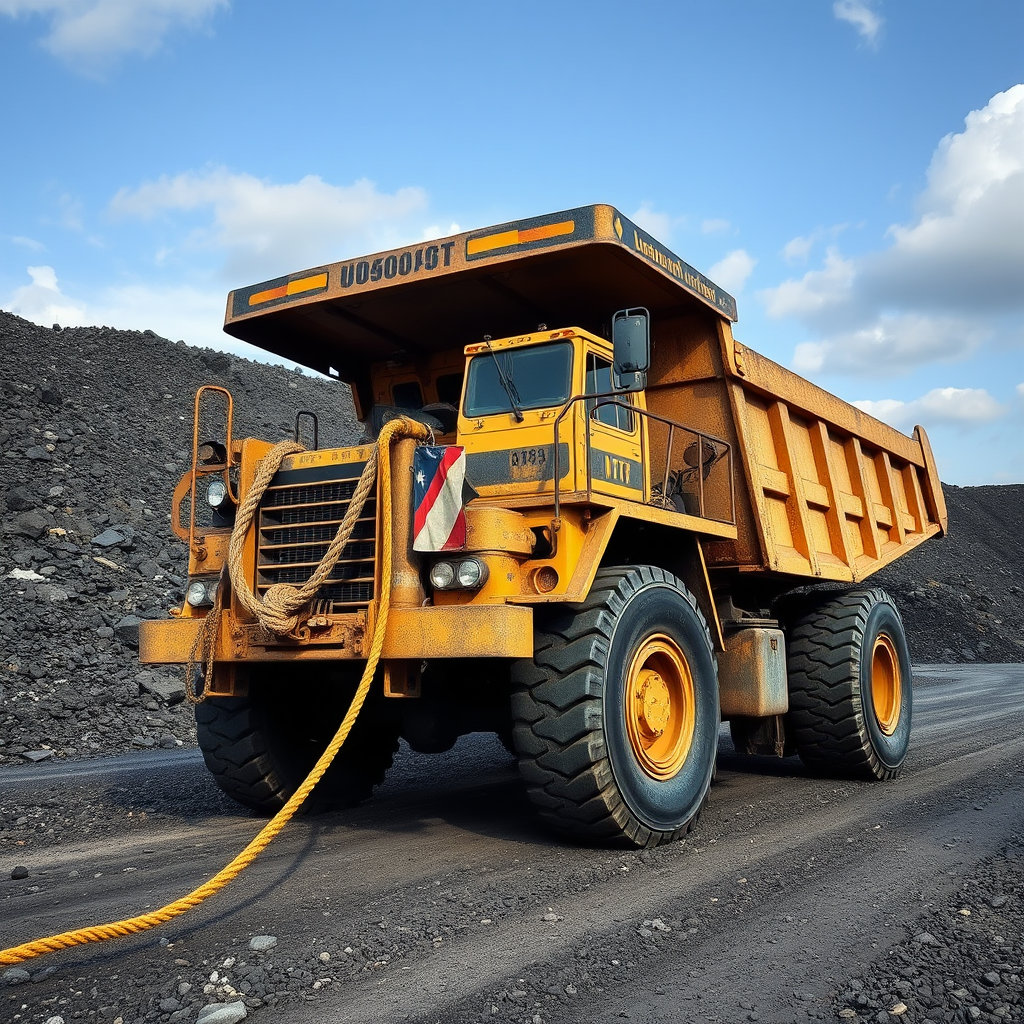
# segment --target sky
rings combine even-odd
[[[613,204],[738,299],[737,339],[905,431],[926,426],[944,481],[960,485],[1024,482],[1024,3],[1015,0],[715,0],[582,0],[354,3],[348,0],[0,0],[0,307],[39,323],[151,329],[171,339],[254,354],[221,332],[227,291],[305,268],[437,236],[598,202]]]

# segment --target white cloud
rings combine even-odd
[[[45,244],[29,237],[25,236],[11,236],[10,240],[13,244],[18,245],[36,252],[44,251],[46,248]]]
[[[811,250],[817,239],[813,234],[809,236],[798,236],[788,241],[781,251],[783,258],[789,263],[805,261],[809,255]]]
[[[835,17],[852,25],[869,45],[876,46],[883,20],[871,7],[865,0],[837,0],[833,5],[833,12]]]
[[[785,281],[774,289],[769,289],[762,293],[766,303],[768,315],[775,318],[789,316],[808,317],[848,301],[856,271],[854,261],[843,258],[836,247],[830,247],[826,254],[824,269],[807,272],[802,279]]]
[[[411,219],[427,207],[426,193],[418,187],[403,188],[392,194],[379,192],[374,183],[364,179],[347,186],[333,185],[312,174],[294,183],[274,184],[247,174],[235,174],[219,167],[201,173],[189,172],[120,190],[109,203],[112,215],[147,220],[167,214],[212,213],[212,221],[184,233],[182,248],[219,250],[226,254],[225,271],[233,278],[281,273],[323,263],[375,247],[394,246],[421,235]]]
[[[811,374],[823,372],[864,376],[891,376],[909,372],[923,363],[938,362],[953,362],[968,358],[987,337],[985,328],[967,320],[916,315],[883,315],[869,326],[833,335],[824,340],[799,344],[794,351],[793,367],[800,373]]]
[[[889,228],[889,246],[858,258],[845,258],[836,246],[828,248],[823,266],[760,293],[770,317],[796,317],[819,338],[800,347],[797,360],[804,370],[817,366],[826,371],[870,373],[901,372],[937,360],[959,358],[971,351],[985,333],[995,335],[993,315],[1024,312],[1024,113],[1024,84],[995,95],[986,107],[967,115],[964,132],[943,138],[932,157],[926,188],[917,200],[918,214],[914,222]],[[812,237],[789,242],[782,254],[795,258],[808,249]],[[1004,324],[999,333],[1014,330]]]
[[[224,316],[225,294],[220,288],[200,288],[187,284],[129,284],[110,286],[102,290],[89,310],[90,322],[117,325],[119,329],[151,330],[172,340],[183,340],[191,344],[224,347],[229,338],[221,330]]]
[[[163,337],[232,352],[252,359],[295,365],[226,335],[222,332],[225,292],[219,288],[202,288],[186,284],[157,285],[139,284],[109,286],[98,290],[93,301],[86,303],[67,296],[61,292],[55,270],[49,266],[27,267],[32,283],[16,289],[2,308],[33,322],[48,327],[56,323],[66,327],[107,324],[126,330],[152,330]]]
[[[66,193],[58,197],[57,203],[60,211],[58,223],[69,229],[77,231],[82,230],[83,226],[82,217],[82,202]]]
[[[672,229],[675,224],[685,223],[685,218],[674,218],[669,214],[656,211],[650,202],[645,200],[635,212],[627,216],[642,228],[663,242],[667,242],[671,239]]]
[[[701,232],[704,234],[710,234],[723,233],[730,230],[731,226],[729,220],[719,219],[707,219],[702,221],[701,226]]]
[[[463,231],[459,224],[455,222],[451,222],[447,229],[435,224],[429,225],[420,231],[419,241],[426,241],[458,234]]]
[[[994,97],[984,109],[968,114],[964,133],[946,136],[938,146],[928,170],[928,186],[917,202],[920,214],[916,223],[890,227],[892,247],[865,262],[865,287],[885,301],[897,295],[909,299],[980,308],[1024,306],[1024,136],[1024,85],[1018,85]]]
[[[904,428],[919,423],[927,427],[939,424],[951,424],[966,428],[995,420],[1005,415],[1006,409],[984,389],[946,387],[933,389],[920,398],[907,402],[891,399],[854,401],[854,405],[866,412],[899,428]]]
[[[85,71],[94,72],[114,58],[130,53],[149,55],[157,51],[168,33],[178,27],[194,30],[203,28],[216,11],[229,6],[229,0],[0,0],[0,13],[14,17],[38,15],[49,18],[49,31],[42,43],[52,54]]]
[[[4,308],[35,323],[47,326],[58,323],[64,326],[79,326],[86,322],[85,310],[79,305],[74,303],[61,293],[54,268],[45,265],[26,267],[32,283],[17,288]]]
[[[781,254],[787,263],[796,263],[805,262],[814,246],[819,242],[825,239],[834,239],[847,228],[848,224],[838,224],[830,228],[816,227],[808,236],[798,236],[792,239],[783,246]]]
[[[743,290],[745,284],[757,261],[741,248],[730,252],[721,260],[714,264],[708,271],[708,277],[731,293],[738,294]]]

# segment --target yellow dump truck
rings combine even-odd
[[[211,387],[197,395],[193,465],[175,490],[172,523],[191,549],[184,605],[141,627],[141,659],[147,663],[206,662],[196,710],[200,746],[210,770],[228,795],[266,812],[280,807],[322,752],[352,699],[380,615],[387,614],[378,679],[349,739],[313,795],[321,805],[347,805],[366,796],[385,773],[401,736],[417,751],[442,752],[464,733],[493,730],[516,755],[531,800],[548,823],[577,839],[651,846],[684,835],[708,798],[722,720],[742,752],[799,755],[809,770],[883,780],[898,773],[906,757],[911,725],[911,663],[898,610],[884,591],[863,583],[873,572],[947,528],[943,496],[927,437],[920,427],[909,438],[734,340],[735,300],[612,207],[597,205],[510,223],[304,271],[231,292],[227,303],[226,333],[347,383],[366,436],[350,448],[319,448],[316,417],[308,415],[306,446],[232,437],[229,394]],[[200,425],[214,404],[223,404],[218,437],[204,436]],[[385,532],[392,564],[382,567]]]

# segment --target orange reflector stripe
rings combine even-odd
[[[497,234],[469,240],[467,244],[467,251],[469,255],[518,244],[519,240],[519,234],[518,230],[514,230]]]
[[[575,230],[574,221],[568,221],[520,230],[516,229],[469,240],[467,244],[467,254],[471,255],[534,241],[570,234]]]
[[[519,242],[527,242],[569,234],[575,230],[574,221],[568,221],[524,230],[519,232]]]
[[[326,273],[316,275],[290,282],[285,285],[252,294],[247,301],[251,307],[268,301],[303,293],[317,289],[326,288],[328,278]]]

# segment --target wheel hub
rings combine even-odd
[[[656,670],[646,668],[641,671],[641,680],[637,690],[638,720],[642,732],[653,739],[663,735],[671,717],[671,699],[668,686]]]
[[[873,711],[880,730],[887,736],[893,735],[897,727],[902,709],[902,686],[899,659],[894,643],[886,634],[880,634],[875,641],[872,654],[871,675],[871,688]]]
[[[683,767],[691,748],[695,726],[695,692],[693,680],[685,654],[674,639],[664,634],[653,634],[642,643],[633,657],[628,670],[625,691],[625,713],[627,733],[632,751],[639,765],[648,776],[660,781],[666,781],[675,777]]]

